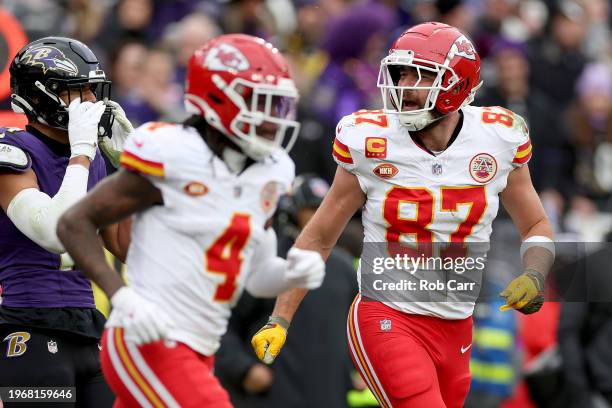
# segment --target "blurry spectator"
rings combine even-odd
[[[236,32],[258,36],[267,39],[276,33],[276,29],[274,25],[274,20],[270,12],[267,8],[264,0],[230,0],[227,5],[221,19],[221,24],[225,32],[229,33]]]
[[[154,120],[171,120],[179,121],[184,119],[182,104],[182,94],[181,87],[174,82],[174,61],[169,53],[159,49],[150,51],[145,62],[139,85],[139,92],[147,106],[153,111],[156,117]]]
[[[121,43],[130,40],[136,40],[148,45],[152,44],[152,35],[150,29],[154,11],[154,7],[153,0],[119,0],[111,12],[107,16],[102,29],[98,36],[97,41],[102,47],[108,51],[113,49]]]
[[[148,121],[157,119],[154,114],[150,114],[149,109],[142,109],[142,99],[139,93],[138,86],[148,54],[147,48],[142,44],[138,42],[126,42],[117,49],[116,55],[112,56],[113,64],[112,68],[113,94],[113,98],[123,107],[131,121],[136,126]]]
[[[174,82],[174,62],[170,54],[162,50],[155,50],[147,51],[143,45],[137,42],[128,42],[119,49],[113,68],[114,93],[134,125],[139,125],[146,122],[161,120],[179,121],[184,119],[181,87]]]
[[[227,332],[216,355],[216,373],[230,394],[232,402],[237,408],[309,408],[313,407],[340,408],[347,407],[347,392],[352,389],[352,365],[348,353],[346,341],[346,317],[351,303],[357,291],[351,257],[341,249],[333,248],[325,266],[329,272],[320,288],[308,294],[292,322],[283,352],[271,367],[258,362],[250,344],[251,337],[266,321],[274,306],[274,300],[256,299],[245,293],[234,310]],[[279,230],[279,253],[284,255],[293,243],[299,232],[313,215],[329,188],[325,181],[313,175],[303,175],[296,178],[292,196],[282,200],[278,218]]]
[[[585,64],[586,59],[582,51],[582,46],[585,39],[587,19],[583,7],[573,0],[561,0],[552,18],[549,35],[541,41],[533,42],[531,46],[530,60],[531,72],[531,81],[532,87],[540,90],[555,100],[559,114],[563,114],[574,95],[574,86]]]
[[[577,158],[577,162],[575,170],[577,179],[582,189],[582,194],[595,199],[606,199],[612,190],[611,167],[612,157],[612,69],[608,65],[597,63],[588,65],[577,82],[576,91],[578,98],[576,103],[569,112],[570,127]]]
[[[222,2],[216,1],[188,0],[153,0],[154,10],[150,32],[151,36],[155,40],[159,39],[166,30],[169,25],[182,20],[191,14],[201,10],[211,11],[216,10],[216,5]]]
[[[122,101],[129,97],[130,93],[135,89],[142,74],[143,67],[148,53],[147,49],[141,42],[126,42],[117,48],[115,54],[111,56],[112,67],[111,72],[111,77],[112,81],[114,98],[119,101]]]
[[[307,98],[314,84],[327,63],[327,59],[325,54],[319,47],[325,31],[325,15],[323,9],[319,6],[315,0],[300,0],[296,2],[297,27],[296,31],[287,38],[286,45],[287,49],[286,51],[292,68],[293,76],[302,98]]]
[[[68,0],[68,7],[71,17],[71,23],[70,36],[78,39],[82,41],[87,42],[94,38],[98,33],[101,27],[105,13],[105,4],[101,2],[92,0]]]
[[[417,0],[413,1],[410,9],[410,13],[412,18],[412,23],[405,24],[406,27],[416,24],[436,20],[439,12],[436,6],[435,0]]]
[[[593,59],[598,59],[607,58],[609,61],[612,57],[612,46],[610,42],[612,33],[610,25],[612,22],[610,15],[612,8],[609,0],[583,0],[584,5],[588,21],[588,27],[587,38],[585,42],[585,51],[588,56]]]
[[[474,37],[475,45],[482,59],[487,59],[494,44],[498,41],[503,24],[512,14],[513,9],[512,6],[513,0],[483,0],[483,12],[477,24],[478,31],[474,33]]]
[[[439,13],[439,17],[438,21],[451,25],[459,29],[464,33],[468,34],[472,32],[474,25],[474,14],[468,5],[462,0],[436,0],[436,6]]]
[[[366,109],[380,106],[380,93],[376,86],[380,60],[386,50],[386,34],[395,23],[393,14],[384,6],[376,4],[367,4],[350,8],[330,24],[322,46],[328,54],[329,63],[321,75],[315,87],[311,100],[315,113],[334,128],[339,119],[360,109]]]
[[[526,121],[528,125],[533,144],[534,154],[529,166],[535,188],[539,191],[549,188],[561,190],[568,185],[572,175],[571,170],[571,153],[569,149],[568,137],[563,124],[559,117],[559,112],[553,101],[540,91],[531,87],[529,83],[529,75],[530,69],[525,47],[519,44],[504,40],[499,40],[492,48],[491,56],[494,63],[496,80],[496,86],[486,88],[477,99],[477,104],[485,106],[503,106],[522,116]]]
[[[65,36],[69,34],[69,28],[63,23],[65,18],[65,10],[60,2],[41,0],[2,0],[0,4],[4,7],[19,20],[30,39],[35,39],[48,36]]]
[[[196,49],[207,41],[220,34],[221,32],[218,26],[208,15],[201,13],[193,13],[184,18],[174,26],[169,29],[166,35],[166,40],[176,54],[176,70],[175,79],[177,83],[183,85],[185,80],[186,70],[187,63]]]

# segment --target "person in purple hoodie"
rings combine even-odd
[[[25,130],[0,126],[0,218],[0,285],[2,289],[2,303],[0,307],[0,387],[76,387],[76,403],[70,406],[110,407],[115,399],[102,374],[99,359],[99,341],[105,320],[103,315],[96,310],[90,282],[75,266],[55,234],[57,221],[63,212],[85,195],[87,191],[106,175],[106,165],[98,147],[98,141],[110,160],[114,162],[131,127],[121,108],[110,100],[110,84],[92,51],[79,41],[60,37],[47,37],[30,43],[17,53],[10,66],[12,110],[27,114],[28,124]],[[126,245],[119,245],[119,231],[128,231],[116,225],[99,232],[108,249],[121,259],[125,259]]]

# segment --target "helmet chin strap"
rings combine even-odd
[[[440,120],[447,115],[435,116],[432,110],[416,115],[411,115],[408,113],[399,113],[399,119],[402,124],[407,127],[409,131],[419,131],[436,122]]]

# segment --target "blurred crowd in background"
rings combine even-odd
[[[559,238],[569,241],[605,241],[612,227],[612,6],[607,0],[159,0],[0,0],[0,6],[17,18],[31,40],[50,35],[74,36],[92,47],[113,83],[113,99],[120,103],[135,126],[151,120],[182,121],[186,116],[181,102],[186,64],[194,49],[217,34],[239,32],[260,36],[274,43],[288,58],[301,96],[298,117],[302,124],[299,140],[292,152],[298,174],[307,172],[329,183],[336,169],[330,150],[337,120],[359,109],[380,108],[382,99],[376,85],[380,59],[384,56],[393,40],[408,26],[425,21],[441,21],[458,27],[472,38],[482,59],[483,85],[473,105],[501,105],[523,116],[529,124],[534,153],[529,165],[532,177]],[[526,386],[519,383],[524,364],[556,344],[561,305],[553,302],[528,320],[510,313],[501,315],[489,304],[477,308],[473,364],[474,383],[468,405],[519,407],[531,407]],[[586,370],[582,379],[561,379],[578,399],[566,398],[556,406],[584,406],[594,388],[612,401],[612,366],[607,384],[594,386],[586,361],[566,369],[581,376],[580,370]],[[257,366],[258,376],[248,384],[249,366],[235,376],[245,395],[267,393],[274,375]],[[510,232],[508,217],[502,213],[494,228],[495,238],[519,241],[516,232]],[[345,250],[358,257],[359,227],[352,226],[354,233],[345,234]],[[371,399],[353,394],[349,400],[352,407],[372,403]],[[246,348],[251,334],[245,329],[243,344]],[[357,380],[346,386],[361,388]],[[316,372],[305,370],[306,375],[316,376]],[[4,101],[1,108],[8,109],[8,102]],[[608,338],[612,347],[612,329]],[[245,402],[241,406],[258,406]]]

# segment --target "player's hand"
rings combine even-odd
[[[119,159],[125,143],[130,133],[132,133],[134,129],[121,106],[117,102],[111,101],[107,101],[107,105],[111,106],[113,110],[114,118],[111,130],[111,137],[105,136],[100,139],[100,148],[105,154],[115,168],[119,168]]]
[[[325,276],[325,263],[319,253],[315,251],[301,249],[293,247],[288,251],[287,258],[287,271],[285,277],[292,287],[296,287],[308,289],[316,289],[321,285]]]
[[[71,158],[78,156],[85,156],[92,160],[95,158],[98,136],[98,124],[105,109],[105,104],[101,101],[95,103],[89,102],[81,102],[80,97],[72,101],[68,107],[69,116],[68,129],[68,133],[71,151]]]
[[[289,323],[284,319],[280,317],[270,317],[267,324],[260,329],[253,337],[251,341],[252,346],[258,358],[266,364],[271,364],[278,355],[285,342],[289,325]]]
[[[515,309],[524,314],[531,314],[540,310],[544,302],[544,276],[540,273],[534,270],[526,270],[523,274],[513,280],[499,295],[506,299],[506,304],[500,307],[501,311]]]
[[[133,289],[124,286],[117,291],[110,299],[113,309],[110,317],[105,327],[123,327],[126,341],[134,343],[138,345],[153,342],[165,337],[169,329],[173,326],[172,323],[163,310],[159,309],[156,305],[137,294]]]

